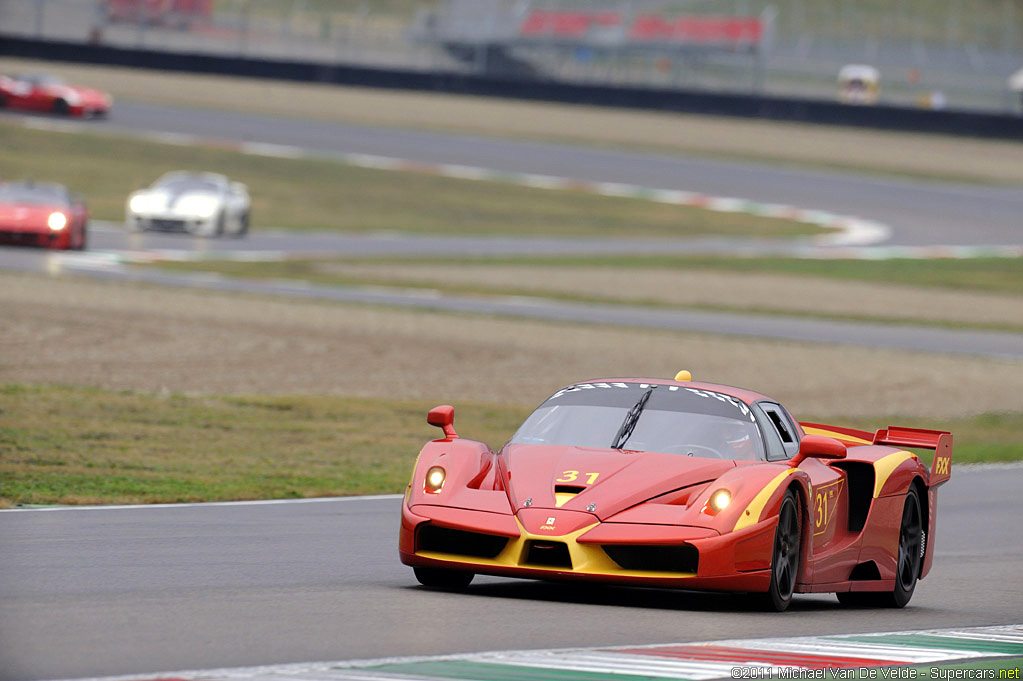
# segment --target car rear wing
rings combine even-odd
[[[936,487],[947,482],[950,477],[951,471],[953,436],[950,432],[890,426],[886,429],[881,429],[876,432],[873,438],[873,444],[935,450],[930,477],[930,487]]]
[[[932,464],[930,479],[930,486],[935,487],[944,483],[950,478],[953,437],[950,432],[894,426],[878,430],[873,434],[868,431],[810,422],[800,422],[805,433],[830,437],[840,440],[849,446],[880,445],[934,450],[935,454]]]

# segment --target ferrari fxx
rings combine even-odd
[[[561,388],[537,408],[499,452],[456,434],[453,407],[445,404],[430,411],[427,422],[443,429],[443,437],[427,444],[420,453],[401,507],[399,555],[426,587],[461,589],[478,574],[549,580],[584,580],[619,584],[752,593],[768,610],[785,610],[796,593],[832,592],[846,605],[905,606],[933,562],[938,487],[950,478],[952,435],[946,432],[892,426],[875,432],[796,421],[778,401],[749,390],[695,381],[684,370],[672,380],[617,378],[591,380]],[[929,469],[914,450],[935,450]]]

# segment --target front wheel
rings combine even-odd
[[[54,114],[65,116],[70,114],[70,106],[66,100],[62,99],[56,99],[53,103],[52,108]]]
[[[421,567],[412,568],[419,583],[429,588],[448,590],[463,590],[471,583],[474,577],[474,573],[458,570]]]
[[[801,527],[797,499],[790,490],[783,499],[779,513],[779,521],[776,529],[771,566],[771,577],[769,591],[761,596],[764,609],[781,612],[788,608],[792,600],[799,568],[801,545]]]

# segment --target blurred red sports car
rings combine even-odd
[[[107,94],[98,90],[70,85],[55,77],[46,75],[12,76],[0,75],[0,108],[5,108],[52,113],[60,115],[77,116],[104,116],[109,112],[113,99]]]
[[[61,185],[48,183],[12,182],[0,184],[0,243],[26,244],[61,249],[83,250],[86,246],[88,214],[84,202]]]

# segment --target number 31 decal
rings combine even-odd
[[[574,482],[579,479],[580,473],[578,470],[566,470],[562,472],[561,477],[555,479],[555,482],[564,483]],[[588,473],[581,473],[586,479],[586,485],[593,485],[599,476],[599,472],[592,472]]]

